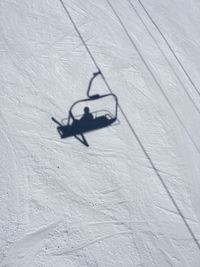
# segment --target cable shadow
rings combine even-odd
[[[198,95],[200,96],[200,92],[199,90],[193,81],[187,70],[186,70],[184,66],[176,54],[174,50],[165,36],[162,32],[160,28],[155,21],[154,21],[152,17],[144,5],[141,0],[137,0],[149,18],[160,34],[166,43],[172,53],[180,66],[183,71],[192,85]]]
[[[174,75],[179,82],[183,89],[185,93],[188,97],[190,101],[193,105],[197,112],[200,114],[200,110],[199,108],[187,90],[186,86],[184,84],[177,73],[170,61],[167,57],[165,53],[159,44],[154,36],[151,32],[141,16],[137,10],[135,6],[131,1],[132,0],[128,0],[129,3],[133,10],[136,14],[150,36],[158,48],[160,52],[168,64],[174,74]],[[165,41],[168,47],[169,47],[168,43]],[[170,51],[172,52],[170,46]],[[160,31],[159,32],[161,35]],[[161,36],[164,38],[162,35]]]

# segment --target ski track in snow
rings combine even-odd
[[[103,74],[106,81],[111,89],[118,97],[123,114],[119,111],[120,124],[84,135],[91,147],[84,147],[74,138],[60,140],[56,130],[56,125],[51,120],[52,115],[59,121],[67,117],[68,110],[73,102],[85,97],[88,82],[96,68],[59,0],[55,1],[38,0],[32,1],[3,0],[0,4],[0,47],[1,65],[0,80],[1,84],[0,97],[0,142],[2,158],[0,165],[0,267],[70,266],[100,266],[117,267],[140,266],[147,267],[162,266],[199,267],[200,258],[199,195],[200,156],[198,152],[200,141],[200,104],[198,91],[200,87],[199,34],[199,23],[200,5],[194,0],[179,1],[131,0],[122,1],[106,0],[99,1],[63,0],[63,4],[69,12],[87,46]],[[108,89],[102,78],[98,76],[93,85],[92,92],[108,93]],[[130,129],[130,125],[135,129],[155,168],[150,163]],[[156,175],[157,171],[162,180],[161,182]],[[129,126],[124,115],[128,117]],[[110,106],[106,102],[106,110]]]

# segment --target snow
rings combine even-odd
[[[200,35],[199,31],[200,5],[196,0],[157,1],[153,0],[98,1],[64,0],[65,5],[111,89],[118,96],[120,107],[118,125],[86,134],[89,147],[84,146],[74,138],[60,139],[56,129],[56,124],[51,120],[52,116],[60,121],[68,116],[67,112],[74,101],[85,98],[88,84],[93,72],[97,70],[60,1],[34,0],[1,0],[0,5],[0,85],[0,119],[1,123],[0,134],[1,161],[0,168],[0,266],[12,267],[97,266],[106,267],[153,266],[200,267],[200,163],[200,78],[199,74],[200,68]],[[110,93],[103,79],[99,76],[95,81],[92,88],[92,93]],[[106,101],[95,106],[91,102],[91,109],[113,109],[112,102]]]

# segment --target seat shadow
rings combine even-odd
[[[59,122],[54,118],[52,116],[52,120],[58,125],[57,130],[59,134],[61,139],[65,138],[74,137],[80,141],[84,141],[78,137],[80,135],[83,139],[83,134],[88,133],[86,132],[96,131],[103,128],[116,125],[119,124],[119,120],[110,113],[109,111],[105,110],[101,110],[91,113],[88,112],[88,107],[85,107],[85,111],[83,115],[74,117],[71,123],[70,123],[68,118],[64,119],[60,122]]]

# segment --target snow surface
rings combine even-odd
[[[200,86],[200,2],[196,0],[123,0],[103,0],[99,1],[63,0],[66,6],[110,87],[118,97],[123,113],[119,111],[120,124],[87,134],[88,148],[84,146],[74,138],[60,139],[56,129],[56,125],[51,119],[52,115],[59,120],[67,117],[68,110],[73,102],[85,97],[87,86],[93,72],[97,70],[59,0],[0,0],[0,7],[0,123],[0,147],[1,151],[0,176],[0,266],[13,267],[55,267],[95,266],[106,267],[153,266],[200,267],[200,261],[200,95],[197,90]],[[102,78],[98,77],[93,86],[93,93],[109,93]],[[112,109],[111,103],[102,103],[102,109]],[[136,133],[141,143],[135,138],[131,126]],[[151,16],[146,13],[144,6]]]

